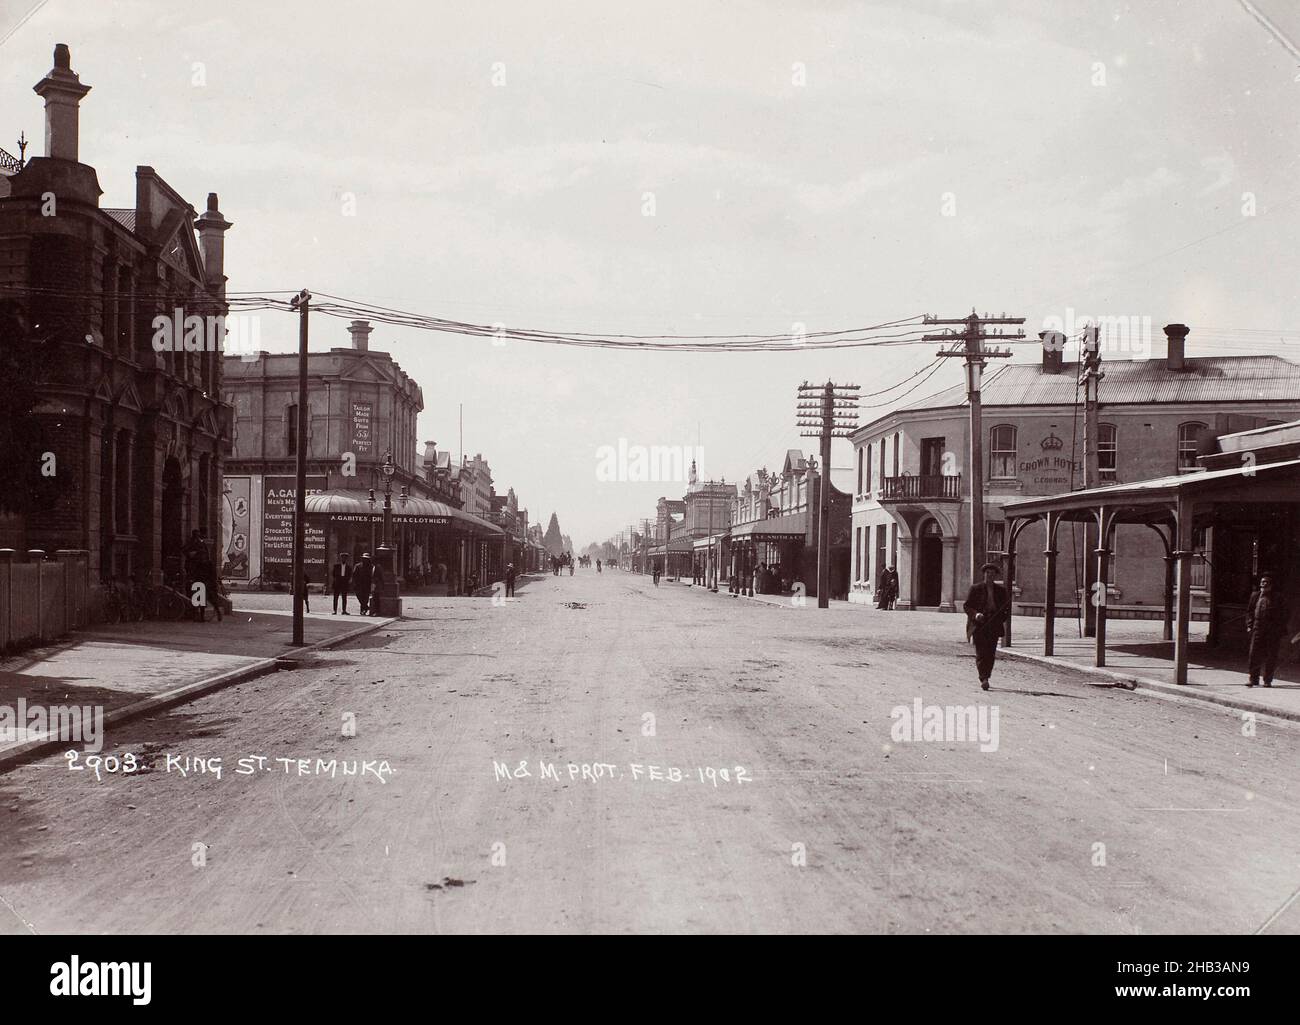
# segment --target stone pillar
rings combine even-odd
[[[915,606],[913,599],[915,588],[913,555],[915,539],[907,533],[900,533],[898,537],[898,559],[899,593],[895,608],[902,610],[912,610]]]
[[[952,612],[956,610],[955,597],[958,575],[958,537],[944,535],[941,541],[942,547],[942,577],[941,600],[938,611],[945,612]]]

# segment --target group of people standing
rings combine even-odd
[[[567,566],[569,574],[572,577],[574,570],[574,558],[571,552],[566,552],[559,556],[552,555],[550,559],[553,575],[559,576],[563,568]]]
[[[882,569],[879,576],[876,594],[876,608],[884,610],[894,610],[899,594],[899,577],[895,567],[891,565]]]
[[[383,579],[383,569],[373,561],[369,552],[363,554],[356,564],[352,565],[347,554],[340,554],[331,571],[331,589],[333,597],[333,614],[339,614],[341,602],[343,615],[350,615],[347,608],[349,593],[357,598],[361,615],[379,615],[376,599]]]

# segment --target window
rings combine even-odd
[[[854,580],[860,582],[863,578],[863,528],[859,527],[855,529],[855,540],[856,570]]]
[[[866,458],[866,467],[865,471],[866,485],[866,490],[865,494],[870,495],[874,489],[872,476],[873,472],[873,458],[874,446],[869,445],[865,446]]]
[[[1198,441],[1200,432],[1206,429],[1206,424],[1199,422],[1190,422],[1179,425],[1178,432],[1177,469],[1179,473],[1199,468],[1196,460],[1198,449]]]
[[[895,433],[893,441],[893,461],[892,465],[893,473],[895,477],[899,476],[900,464],[900,445],[901,433]]]
[[[1116,473],[1117,465],[1117,427],[1112,424],[1101,424],[1099,428],[1098,441],[1098,470],[1100,483],[1114,483],[1117,479]]]
[[[861,496],[864,492],[863,483],[864,461],[864,449],[860,447],[858,450],[857,469],[857,488],[856,495]]]
[[[292,404],[287,407],[286,422],[286,445],[287,453],[292,456],[296,454],[297,448],[298,408],[297,404]]]
[[[883,487],[883,479],[886,474],[886,453],[887,437],[882,437],[880,443],[880,475],[882,479],[882,489]]]
[[[874,581],[878,580],[880,573],[885,567],[887,541],[886,540],[887,528],[883,523],[876,526],[876,549],[874,575],[868,578]]]
[[[1005,523],[1001,521],[991,521],[986,524],[987,536],[987,542],[986,553],[990,558],[997,554],[1002,554],[1006,552],[1006,545]]]
[[[990,444],[990,478],[1013,479],[1016,475],[1016,427],[1009,425],[999,425],[992,428]]]

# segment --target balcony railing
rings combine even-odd
[[[959,500],[961,496],[961,475],[905,475],[884,478],[880,497],[880,501],[921,500]]]

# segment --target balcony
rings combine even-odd
[[[961,475],[905,475],[895,477],[884,477],[879,500],[883,502],[926,501],[961,501]]]

